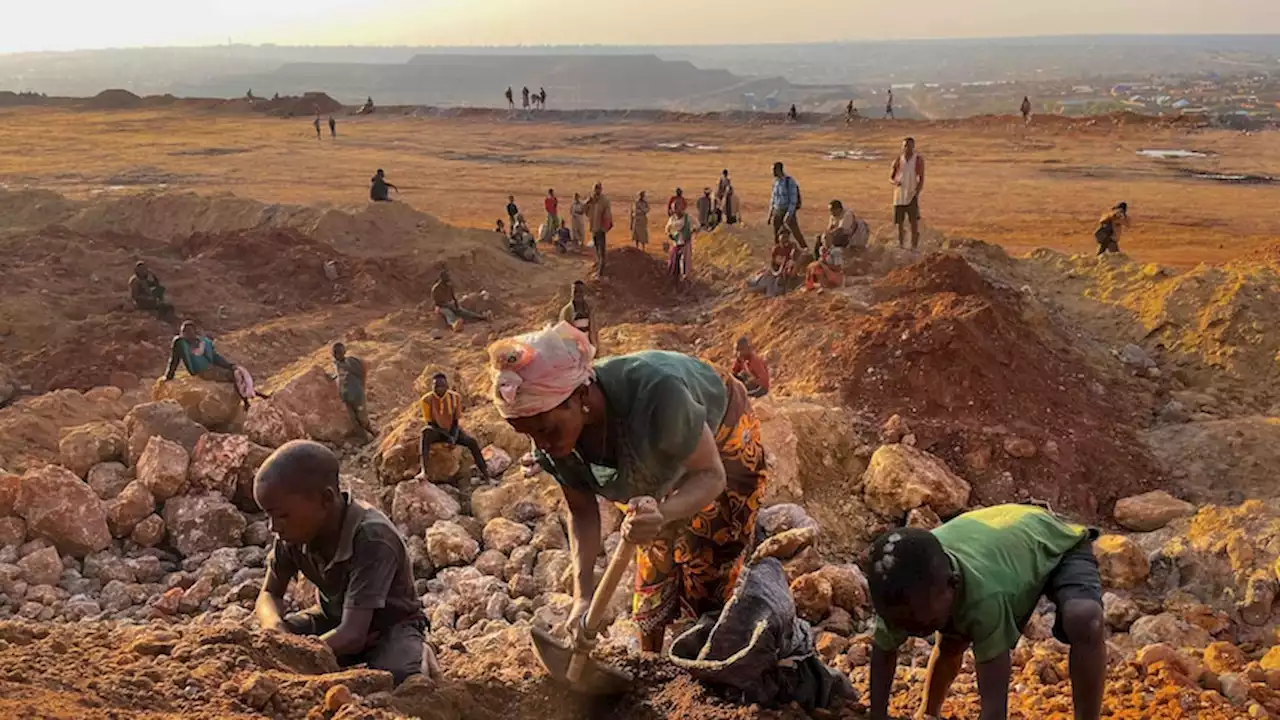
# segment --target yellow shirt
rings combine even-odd
[[[433,423],[446,430],[453,430],[457,425],[459,420],[461,401],[460,396],[456,391],[448,390],[442,397],[434,392],[428,393],[421,398],[421,406],[424,419],[428,424]]]

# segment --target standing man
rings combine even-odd
[[[716,193],[716,201],[725,222],[730,225],[735,224],[736,220],[733,210],[733,188],[728,169],[724,169],[718,183]]]
[[[596,277],[603,277],[605,268],[605,261],[607,250],[607,233],[613,228],[613,218],[609,199],[603,192],[602,183],[596,183],[591,194],[586,203],[585,208],[596,256]]]
[[[336,139],[336,120],[331,114],[328,119],[328,123],[331,134],[331,138]]]
[[[1024,120],[1024,124],[1029,124],[1032,108],[1030,101],[1028,96],[1024,96],[1020,109],[1021,114]]]
[[[464,320],[488,320],[487,316],[466,309],[462,307],[456,297],[447,268],[441,268],[437,282],[432,286],[431,295],[437,313],[441,315],[452,330],[457,331],[461,330]]]
[[[514,110],[513,89],[509,86],[505,92],[505,97],[509,105],[509,110]]]
[[[318,140],[322,138],[321,131],[321,120],[318,114],[315,118],[313,123],[316,134]]]
[[[421,397],[421,408],[426,425],[421,433],[420,446],[420,457],[422,476],[426,479],[430,445],[446,442],[450,449],[460,444],[470,450],[481,480],[490,480],[487,464],[477,441],[461,429],[460,422],[461,396],[455,391],[450,390],[447,376],[442,372],[437,372],[433,377],[433,391]]]
[[[713,202],[710,188],[704,188],[703,195],[698,199],[696,204],[698,213],[699,226],[701,230],[706,231],[714,228],[713,217]]]
[[[801,207],[801,198],[798,185],[794,179],[785,173],[783,162],[774,162],[773,167],[774,184],[772,188],[769,221],[772,226],[775,239],[780,235],[784,227],[790,230],[792,236],[801,248],[807,248],[796,214]]]
[[[544,198],[544,207],[547,216],[544,228],[545,237],[541,239],[545,242],[549,241],[554,238],[561,224],[558,214],[558,198],[556,197],[554,189],[548,189],[548,193],[546,198]]]
[[[332,355],[334,360],[339,395],[348,410],[353,423],[366,434],[365,442],[372,440],[377,434],[371,424],[366,407],[365,396],[367,373],[364,363],[358,357],[346,355],[345,345],[341,342],[335,342],[332,347]]]
[[[895,188],[894,197],[894,213],[899,248],[904,247],[904,219],[909,220],[911,232],[911,249],[918,249],[919,239],[919,196],[925,185],[925,164],[923,158],[916,151],[914,138],[909,137],[904,140],[902,155],[896,159],[892,167],[891,182]]]
[[[890,119],[896,119],[894,114],[893,103],[893,93],[892,88],[887,90],[887,99],[885,113],[885,118]]]
[[[668,217],[681,214],[687,209],[687,200],[684,198],[682,188],[676,188],[673,196],[668,199],[667,212]]]
[[[1119,202],[1110,211],[1102,215],[1095,233],[1095,239],[1099,246],[1097,255],[1101,256],[1105,253],[1120,253],[1119,242],[1123,229],[1129,227],[1129,221],[1126,202]]]
[[[559,317],[561,321],[567,322],[588,336],[589,341],[596,349],[596,356],[601,356],[598,334],[598,328],[594,320],[594,314],[586,298],[586,287],[584,281],[578,280],[571,285],[571,300],[562,310]]]
[[[514,196],[509,194],[506,210],[509,220],[509,226],[514,228],[516,223],[516,219],[520,212],[514,200]]]
[[[522,90],[522,95],[523,109],[528,110],[530,106],[530,92],[526,85]]]
[[[851,99],[846,106],[846,123],[847,125],[851,124],[854,118],[854,104]]]
[[[541,109],[546,110],[547,93],[544,87],[540,87],[539,104]]]
[[[372,201],[379,202],[389,201],[388,187],[399,193],[398,187],[391,183],[385,180],[384,171],[379,168],[371,180],[370,197]]]

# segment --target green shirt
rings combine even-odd
[[[991,661],[1016,645],[1023,627],[1033,612],[1048,578],[1063,556],[1089,536],[1089,530],[1084,526],[1068,523],[1037,507],[1009,504],[964,513],[932,531],[949,556],[953,567],[963,576],[963,585],[949,624],[941,633],[971,640],[976,663]],[[882,618],[877,618],[874,640],[878,647],[885,650],[897,649],[907,637],[907,633],[888,626]]]
[[[670,491],[684,461],[694,452],[705,426],[715,432],[723,419],[728,404],[724,381],[713,367],[700,360],[676,352],[646,351],[611,357],[595,363],[596,381],[605,397],[614,457],[585,459],[577,452],[568,458],[552,459],[538,452],[539,462],[560,484],[622,503],[641,495],[661,497]]]

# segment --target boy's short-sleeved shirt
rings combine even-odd
[[[322,557],[305,545],[288,543],[276,537],[267,562],[267,586],[283,586],[299,572],[318,588],[320,610],[327,619],[340,622],[344,608],[374,610],[370,631],[378,631],[421,617],[421,602],[414,592],[414,580],[405,542],[394,524],[376,508],[352,499],[344,493],[347,509],[335,554],[331,561]]]
[[[976,661],[983,664],[1016,646],[1022,628],[1033,612],[1049,576],[1064,555],[1090,537],[1090,530],[1085,526],[1069,523],[1038,507],[1008,504],[966,513],[933,530],[948,556],[952,565],[963,576],[963,586],[949,625],[940,632],[970,640]],[[875,642],[880,649],[896,649],[907,637],[907,633],[891,628],[879,616],[876,621]]]

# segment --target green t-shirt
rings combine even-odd
[[[1087,527],[1066,522],[1040,508],[1025,505],[1007,504],[966,513],[932,530],[963,579],[963,586],[949,625],[941,633],[971,640],[976,662],[983,664],[1016,646],[1022,628],[1033,612],[1048,578],[1063,556],[1090,535]],[[877,618],[874,641],[880,649],[896,649],[906,640],[907,633],[888,626],[882,618]]]
[[[647,351],[603,359],[595,364],[596,381],[605,397],[615,457],[588,463],[578,454],[556,461],[539,452],[539,462],[560,484],[622,503],[641,495],[660,497],[669,492],[682,464],[695,449],[705,426],[717,430],[726,412],[727,399],[724,381],[714,368],[702,361],[677,352]]]

